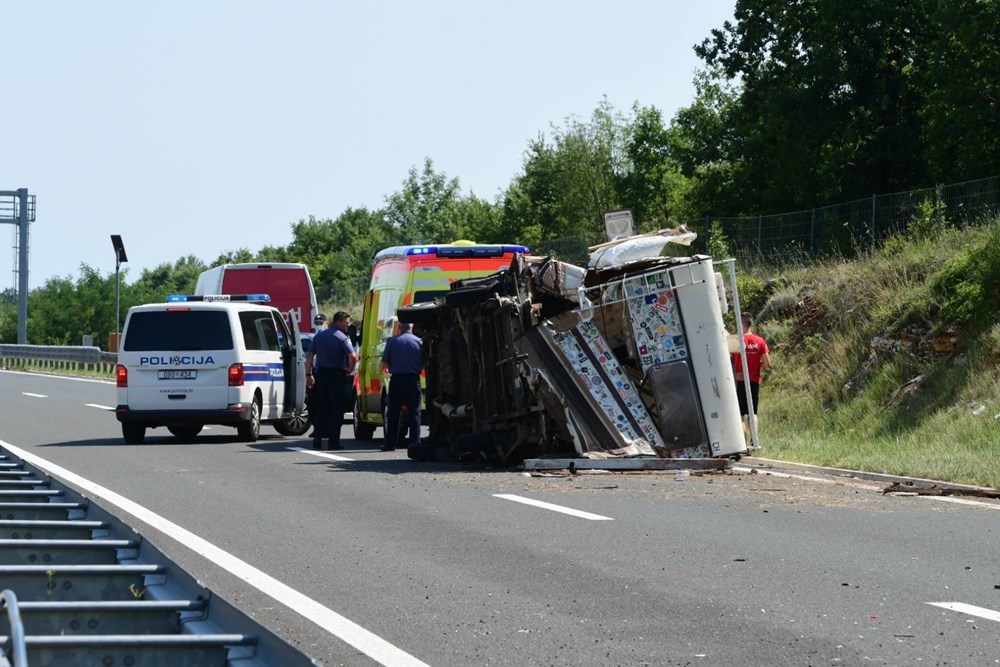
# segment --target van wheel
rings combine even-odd
[[[261,402],[259,397],[255,396],[251,404],[249,421],[237,425],[237,432],[240,440],[246,442],[253,442],[257,441],[259,437],[261,418]]]
[[[190,440],[197,436],[203,428],[203,424],[182,424],[180,425],[168,426],[168,431],[177,438],[183,441]]]
[[[303,407],[302,409],[294,409],[273,424],[276,431],[283,436],[292,436],[297,437],[305,434],[311,424],[311,418],[307,408]]]
[[[143,443],[145,435],[146,427],[140,424],[122,423],[122,429],[123,437],[126,443],[132,445],[138,445]]]
[[[354,437],[355,441],[368,441],[372,440],[374,436],[375,426],[366,422],[362,419],[360,407],[360,397],[355,396],[352,413],[352,418]]]

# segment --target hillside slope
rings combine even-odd
[[[911,226],[910,238],[893,238],[881,249],[852,260],[829,260],[780,268],[757,266],[738,268],[742,307],[755,313],[755,330],[769,342],[774,368],[762,384],[760,416],[761,455],[802,462],[1000,487],[1000,248],[1000,220],[960,230]]]

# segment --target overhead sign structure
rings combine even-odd
[[[21,188],[15,191],[0,191],[0,223],[9,223],[17,225],[17,235],[18,266],[17,270],[18,282],[18,345],[27,344],[26,326],[27,322],[28,270],[28,236],[29,222],[35,221],[35,196],[29,196],[27,188]]]

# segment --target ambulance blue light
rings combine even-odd
[[[425,247],[415,247],[408,249],[407,254],[410,255],[422,255],[429,254],[435,249],[431,247],[423,246]]]

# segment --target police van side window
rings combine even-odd
[[[277,339],[278,349],[282,350],[287,346],[292,344],[292,338],[289,329],[286,325],[283,317],[272,313],[272,317],[275,317],[274,324],[277,334]]]
[[[133,312],[129,320],[123,347],[125,352],[233,350],[234,345],[227,313],[222,311],[190,310],[172,310],[168,311],[147,311]]]
[[[240,322],[246,350],[271,351],[281,351],[274,322],[269,311],[261,312],[244,311],[239,313]]]

